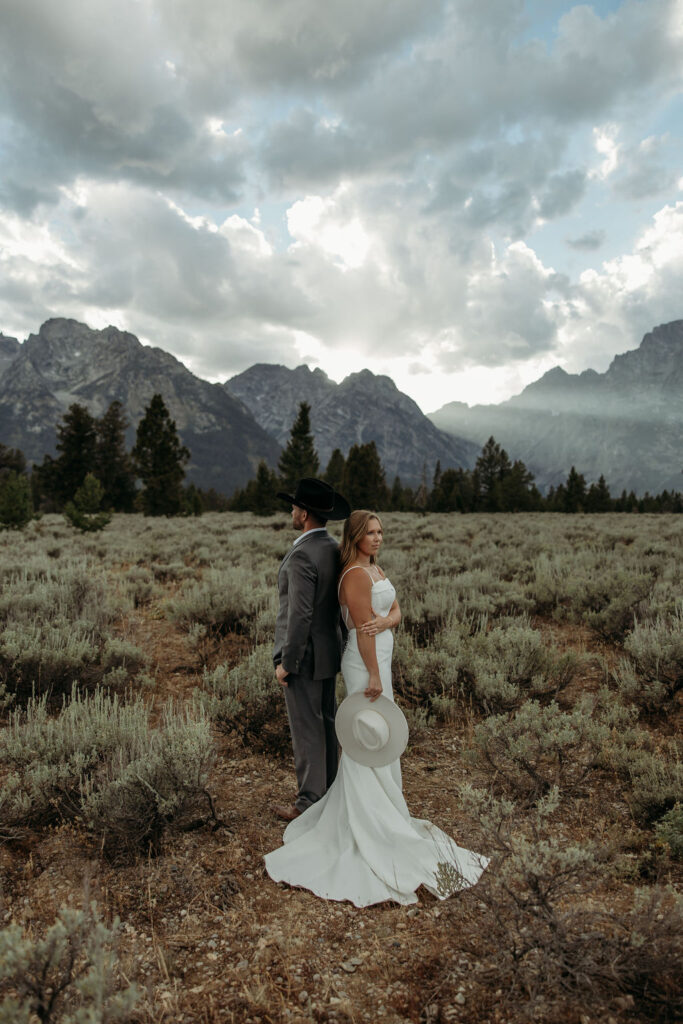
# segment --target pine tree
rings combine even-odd
[[[26,459],[22,451],[18,449],[12,449],[0,443],[0,477],[6,472],[13,471],[19,474],[26,474]]]
[[[94,471],[96,460],[96,421],[85,406],[74,402],[63,417],[62,423],[57,425],[57,442],[56,447],[59,455],[55,462],[51,483],[55,491],[54,496],[58,503],[62,504],[72,499],[76,491],[83,483],[87,474]]]
[[[364,508],[380,511],[389,505],[389,492],[386,484],[384,471],[374,441],[365,444],[352,446],[347,457],[344,485],[344,495],[354,509]]]
[[[0,528],[22,529],[32,518],[33,512],[30,483],[27,476],[13,469],[0,473]]]
[[[427,473],[426,462],[423,462],[421,477],[419,486],[415,494],[414,502],[418,510],[422,512],[426,511],[429,505],[429,500],[430,496],[427,484]]]
[[[586,495],[585,506],[587,512],[594,513],[602,513],[610,511],[613,507],[613,503],[604,475],[601,475],[597,483],[591,484]]]
[[[485,511],[499,511],[502,507],[501,483],[510,472],[512,468],[508,454],[491,436],[483,447],[475,467],[478,474],[482,506]]]
[[[472,512],[474,505],[473,474],[462,468],[455,469],[451,468],[444,471],[440,476],[438,488],[432,492],[432,509],[437,512]]]
[[[531,511],[540,507],[540,496],[537,490],[533,485],[534,477],[521,460],[516,460],[511,467],[509,472],[505,475],[499,485],[500,505],[502,511],[511,512]]]
[[[101,484],[92,473],[87,473],[83,485],[77,490],[72,501],[67,502],[64,509],[64,515],[71,524],[82,532],[96,532],[101,530],[111,521],[111,514],[101,511],[104,489]]]
[[[389,506],[392,511],[407,511],[405,496],[405,492],[401,482],[400,476],[396,475],[394,479],[389,500]]]
[[[182,482],[185,475],[184,464],[191,458],[188,449],[182,445],[178,436],[175,421],[171,419],[161,394],[155,394],[138,425],[135,445],[132,452],[135,468],[144,485],[139,497],[141,507],[145,515],[177,515],[183,510]]]
[[[280,482],[276,474],[270,469],[265,461],[261,460],[258,466],[256,478],[249,481],[245,488],[236,491],[230,503],[230,509],[234,511],[249,511],[262,516],[270,515],[283,507],[276,495],[280,487]]]
[[[323,479],[327,483],[334,488],[335,491],[341,492],[343,491],[346,462],[340,448],[335,448],[330,457]]]
[[[204,511],[204,503],[201,491],[194,483],[190,483],[182,492],[182,514],[186,516],[193,516],[198,517],[202,515]]]
[[[104,488],[103,506],[118,512],[133,512],[136,491],[135,476],[132,460],[125,447],[125,435],[128,424],[121,402],[115,400],[110,405],[107,411],[96,423],[96,431],[95,474]]]
[[[576,468],[572,465],[566,483],[566,491],[564,501],[564,511],[570,513],[580,512],[584,510],[586,498],[586,484],[585,477],[577,472]]]
[[[289,440],[278,461],[278,468],[280,472],[282,488],[287,491],[292,492],[295,488],[298,481],[307,477],[316,477],[319,469],[319,458],[314,446],[314,439],[310,431],[310,405],[304,401],[299,404],[298,414],[291,428]]]

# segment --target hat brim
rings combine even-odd
[[[323,519],[337,521],[347,519],[351,512],[351,508],[348,502],[339,494],[335,492],[332,510],[322,509],[301,501],[290,495],[283,492],[277,492],[276,497],[290,504],[295,505]]]
[[[361,690],[346,697],[339,707],[335,720],[335,728],[338,739],[344,753],[354,761],[368,767],[381,767],[389,764],[398,759],[406,748],[409,735],[408,724],[402,711],[393,701],[383,695],[371,702]],[[353,727],[354,718],[360,711],[371,708],[381,714],[389,729],[389,740],[380,750],[370,750],[358,742],[354,736]]]

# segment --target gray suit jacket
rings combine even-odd
[[[304,665],[306,674],[316,680],[334,677],[340,668],[342,643],[337,588],[339,572],[339,550],[337,542],[326,532],[316,532],[302,538],[287,554],[281,564],[278,577],[279,607],[276,623],[273,659],[276,666],[280,662],[288,673],[298,674]]]

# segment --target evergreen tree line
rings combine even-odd
[[[202,496],[195,486],[183,487],[185,468],[191,453],[181,444],[175,425],[160,394],[155,394],[137,427],[135,446],[128,453],[124,436],[129,425],[121,403],[115,400],[100,418],[93,417],[86,407],[77,403],[72,404],[57,426],[57,457],[48,456],[28,474],[24,453],[0,444],[0,525],[21,527],[32,517],[34,511],[63,511],[79,529],[98,529],[107,523],[110,513],[140,511],[147,515],[200,514],[203,507]]]
[[[213,490],[182,486],[190,453],[181,441],[161,395],[155,394],[138,425],[134,448],[128,453],[124,439],[128,423],[121,403],[115,400],[98,420],[82,404],[72,404],[57,427],[57,457],[48,456],[28,474],[24,453],[0,444],[0,527],[22,527],[36,511],[62,511],[78,529],[99,529],[108,522],[110,513],[142,511],[145,515],[198,515],[205,510],[251,511],[264,516],[283,508],[277,492],[292,493],[299,479],[320,476],[343,494],[355,508],[366,507],[380,511],[487,512],[551,511],[556,512],[683,512],[683,495],[675,491],[637,497],[632,490],[613,499],[603,475],[589,486],[573,466],[565,482],[541,496],[533,476],[521,460],[511,461],[506,451],[490,436],[472,470],[436,467],[428,480],[426,463],[418,487],[404,486],[397,475],[390,488],[374,441],[353,445],[345,456],[335,448],[323,473],[310,426],[310,404],[302,402],[275,472],[262,460],[254,479],[228,499]]]
[[[262,460],[255,478],[233,496],[230,506],[232,510],[268,515],[283,507],[276,492],[291,493],[299,478],[319,476],[344,495],[354,508],[370,508],[378,511],[495,512],[549,511],[566,513],[637,512],[683,512],[683,494],[665,491],[655,497],[647,493],[639,499],[632,491],[613,498],[604,477],[588,485],[585,476],[572,467],[566,480],[543,496],[535,485],[533,475],[521,460],[511,461],[506,451],[491,437],[484,445],[473,470],[449,468],[443,469],[438,461],[429,480],[426,464],[418,487],[404,486],[397,475],[390,488],[374,441],[353,445],[345,457],[339,448],[335,448],[323,474],[310,427],[310,405],[302,401],[287,444],[280,457],[277,474]]]

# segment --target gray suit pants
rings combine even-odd
[[[338,749],[334,723],[336,709],[335,688],[335,678],[314,681],[306,670],[306,658],[299,674],[289,674],[284,692],[291,733],[298,790],[295,806],[302,811],[322,797],[334,780],[337,771]]]

